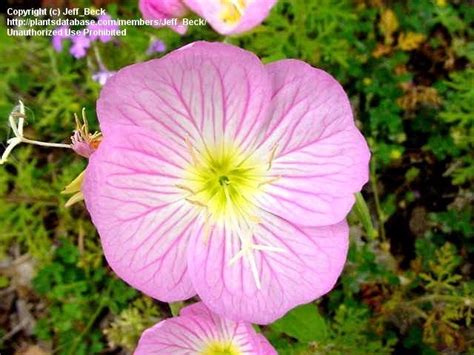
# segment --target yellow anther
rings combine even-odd
[[[272,166],[272,163],[275,157],[277,148],[278,148],[278,143],[276,143],[272,149],[269,160],[268,165],[268,169],[266,170],[270,170]]]
[[[204,229],[203,240],[204,244],[207,244],[210,236],[213,229],[213,226],[211,222],[211,216],[209,212],[206,215],[206,217],[204,225]]]
[[[205,208],[207,209],[207,205],[206,205],[203,203],[199,201],[192,200],[188,198],[185,198],[186,201],[194,205]]]
[[[185,140],[185,142],[187,146],[192,159],[193,163],[194,166],[198,166],[198,162],[197,158],[195,154],[194,148],[191,143],[188,137],[186,137]]]
[[[271,178],[260,183],[258,185],[259,188],[265,185],[270,184],[279,180],[280,178],[281,180],[281,176],[276,176],[278,177]]]
[[[178,189],[184,190],[189,192],[193,195],[197,194],[196,193],[195,191],[188,187],[184,185],[179,184],[175,184],[175,187],[180,188]]]

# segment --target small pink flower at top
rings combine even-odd
[[[184,3],[193,11],[201,16],[208,21],[211,26],[218,32],[225,35],[229,35],[242,33],[248,31],[262,23],[269,13],[271,9],[275,4],[276,0],[196,0],[184,0]]]
[[[210,311],[203,303],[196,303],[182,309],[179,317],[164,320],[144,332],[133,355],[162,355],[166,354],[181,355],[214,355],[218,354],[239,355],[276,355],[277,353],[266,339],[260,334],[256,333],[250,323],[236,322],[224,319]]]
[[[254,54],[234,46],[221,43],[195,42],[157,59],[127,67],[116,73],[103,87],[97,105],[97,112],[103,136],[100,146],[90,158],[83,187],[86,205],[100,236],[106,259],[116,273],[131,285],[153,297],[168,302],[187,299],[197,294],[212,311],[230,319],[262,324],[270,323],[297,305],[310,302],[332,289],[343,268],[348,248],[348,229],[345,218],[355,202],[354,196],[368,180],[369,151],[365,140],[355,125],[349,100],[340,84],[328,73],[297,60],[283,60],[264,65]]]
[[[169,27],[179,34],[184,34],[188,28],[180,23],[179,19],[186,15],[188,11],[182,0],[139,0],[139,8],[142,14],[144,19],[149,20],[158,20],[163,21],[175,19],[177,20],[176,24],[169,25]]]

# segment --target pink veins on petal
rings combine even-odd
[[[168,302],[186,299],[197,294],[211,310],[230,319],[265,324],[273,321],[297,305],[308,302],[328,292],[334,285],[343,268],[347,253],[348,229],[344,219],[354,203],[354,193],[359,191],[368,179],[369,150],[365,141],[355,125],[347,96],[335,79],[323,71],[296,60],[285,60],[265,65],[251,53],[228,44],[196,42],[155,60],[130,66],[119,71],[104,85],[97,107],[103,140],[97,151],[91,156],[83,187],[86,204],[100,235],[106,258],[116,273],[128,283],[151,296]]]
[[[134,355],[173,354],[177,355],[200,354],[207,355],[218,354],[241,355],[272,355],[277,354],[271,345],[261,334],[257,334],[249,323],[227,320],[210,311],[203,303],[196,303],[181,310],[180,316],[164,320],[144,332],[135,351]]]

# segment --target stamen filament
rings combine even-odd
[[[229,266],[231,266],[241,258],[243,257],[245,253],[244,249],[241,249],[238,253],[233,256],[229,261]]]
[[[22,137],[21,140],[22,143],[24,143],[41,146],[47,147],[64,148],[72,149],[70,144],[55,143],[51,143],[33,140],[32,140]]]
[[[261,290],[261,283],[257,267],[254,254],[251,252],[249,253],[247,253],[248,259],[254,279],[255,280],[257,289]]]
[[[262,245],[257,244],[253,245],[253,247],[255,250],[266,251],[280,253],[285,253],[286,251],[285,249],[277,247],[266,245]]]

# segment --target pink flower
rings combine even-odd
[[[188,11],[182,0],[139,0],[139,8],[145,20],[171,20],[176,19],[176,23],[168,26],[176,32],[180,34],[184,34],[188,28],[180,23],[179,23],[178,19],[186,15],[187,11]]]
[[[185,4],[192,10],[207,20],[212,27],[218,32],[225,35],[236,34],[245,32],[259,25],[268,15],[271,9],[275,4],[277,0],[221,0],[217,1],[201,0],[184,0]]]
[[[117,72],[113,71],[109,71],[105,69],[102,69],[92,75],[92,79],[96,82],[100,84],[102,86]]]
[[[52,43],[53,47],[56,52],[61,52],[63,48],[63,42],[67,39],[69,38],[68,31],[69,31],[69,27],[65,25],[58,27],[55,30],[55,34],[52,39]]]
[[[166,51],[166,46],[164,42],[159,39],[156,39],[151,43],[146,52],[147,55],[151,55],[157,53],[162,53]]]
[[[220,43],[196,42],[155,60],[130,66],[121,70],[106,83],[99,98],[97,110],[103,136],[102,143],[90,159],[83,188],[86,204],[100,235],[106,258],[114,271],[128,283],[151,296],[167,302],[187,299],[197,294],[212,311],[231,319],[264,324],[273,321],[297,305],[309,302],[326,293],[333,287],[343,267],[347,253],[348,229],[344,219],[354,203],[354,196],[368,180],[369,150],[363,137],[355,126],[349,101],[341,86],[327,73],[296,60],[284,60],[265,65],[251,53],[233,46]]]
[[[72,41],[72,45],[69,51],[76,59],[79,59],[85,57],[87,53],[87,51],[91,44],[91,41],[89,37],[85,35],[83,31],[81,31],[76,35],[71,37]]]
[[[140,340],[134,355],[170,354],[177,355],[206,354],[236,354],[269,355],[277,354],[268,341],[260,334],[256,333],[250,324],[242,322],[236,322],[224,319],[213,313],[202,303],[197,303],[181,309],[181,316],[165,320],[146,330]]]
[[[96,21],[88,26],[87,28],[90,40],[94,41],[98,39],[104,43],[111,41],[113,37],[108,33],[113,33],[119,30],[120,28],[117,22],[108,14],[103,14],[98,17]]]

